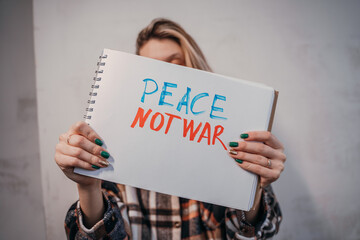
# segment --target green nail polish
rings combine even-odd
[[[107,152],[103,151],[101,152],[101,156],[105,158],[109,158],[110,156],[111,155]]]
[[[92,165],[92,168],[96,169],[100,169],[100,167],[95,165]]]
[[[103,144],[103,143],[100,139],[96,138],[95,141],[96,144],[100,146],[104,145]]]
[[[240,159],[236,159],[234,160],[240,164],[244,163],[242,162],[244,161]]]
[[[243,134],[242,134],[239,136],[243,139],[245,139],[249,137],[249,135],[245,133]]]
[[[230,142],[229,145],[231,147],[238,147],[238,142]]]

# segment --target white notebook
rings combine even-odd
[[[109,49],[104,49],[93,85],[86,116],[86,122],[104,139],[104,145],[110,154],[110,166],[94,171],[75,169],[77,173],[131,186],[238,209],[248,210],[252,207],[258,180],[257,176],[241,169],[233,159],[227,155],[228,142],[240,139],[240,134],[247,131],[260,130],[270,130],[276,102],[277,93],[273,88],[260,84],[181,66]]]

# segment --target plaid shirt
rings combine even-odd
[[[205,239],[265,239],[270,238],[277,233],[282,218],[279,206],[271,187],[263,188],[262,205],[260,210],[262,215],[258,224],[253,226],[246,222],[245,217],[242,211],[197,201],[177,197],[118,184],[103,181],[102,185],[104,198],[106,205],[106,211],[102,219],[89,230],[82,224],[82,215],[79,200],[71,206],[66,216],[65,223],[65,228],[68,239],[75,239],[79,240],[92,239],[107,239],[111,240],[120,239],[131,239],[138,240],[142,239],[146,240],[151,239],[186,239],[190,240]]]

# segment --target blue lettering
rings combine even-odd
[[[210,118],[215,119],[226,119],[224,120],[228,119],[224,117],[221,117],[213,115],[213,112],[216,111],[222,112],[224,111],[223,108],[217,107],[214,106],[216,101],[219,100],[226,101],[226,97],[224,96],[215,94],[212,106],[211,107]]]
[[[167,87],[177,88],[177,84],[172,83],[164,82],[164,84],[161,94],[159,102],[159,105],[166,105],[173,106],[173,104],[165,102],[165,100],[164,102],[165,96],[172,96],[172,93],[167,91],[166,92]]]
[[[154,79],[147,78],[147,79],[142,80],[145,82],[145,86],[144,91],[142,96],[141,101],[142,102],[144,103],[145,95],[149,95],[154,93],[158,90],[158,86],[156,82],[157,81],[152,80]],[[147,85],[148,81],[150,81],[154,83],[155,83],[156,89],[154,91],[150,92],[146,92]]]
[[[190,97],[191,88],[187,87],[187,91],[183,97],[182,98],[180,102],[178,103],[177,110],[178,111],[180,112],[183,105],[187,106],[186,107],[186,114],[188,114],[189,101],[188,103],[188,101]]]
[[[193,99],[191,103],[190,109],[193,114],[196,115],[200,114],[206,112],[204,111],[194,112],[193,109],[195,102],[201,98],[209,96],[209,94],[207,93],[201,93],[197,95],[193,98]]]

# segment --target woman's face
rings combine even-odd
[[[144,44],[140,49],[139,54],[141,56],[147,57],[159,60],[180,65],[185,65],[185,63],[184,54],[178,43],[173,40],[169,39],[157,39],[153,38],[155,39],[151,39]]]

